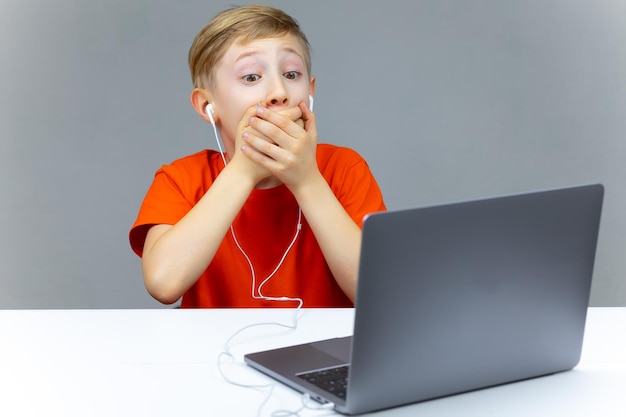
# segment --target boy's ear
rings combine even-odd
[[[310,79],[310,95],[313,95],[314,97],[315,92],[316,78],[313,76],[311,76]]]
[[[212,123],[206,111],[207,104],[211,103],[211,97],[209,93],[206,89],[194,88],[191,93],[190,98],[191,104],[194,109],[207,123]],[[219,117],[215,111],[212,116],[216,123]]]

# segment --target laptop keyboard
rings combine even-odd
[[[345,399],[347,390],[348,371],[349,367],[348,365],[344,365],[338,367],[298,374],[297,376],[318,387],[340,398]]]

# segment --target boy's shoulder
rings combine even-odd
[[[329,144],[317,144],[317,157],[318,165],[327,163],[334,164],[346,164],[351,165],[355,163],[364,162],[364,160],[358,152],[351,148]]]
[[[216,155],[219,156],[217,151],[209,149],[205,149],[194,153],[183,156],[176,159],[167,164],[162,165],[162,169],[166,169],[170,168],[187,170],[188,169],[198,169],[207,168],[212,165]]]
[[[193,177],[204,178],[209,173],[215,171],[219,171],[219,166],[221,159],[219,152],[209,149],[205,149],[195,153],[184,156],[174,160],[168,164],[164,164],[157,170],[156,175],[163,173],[172,178],[186,178]]]
[[[213,150],[206,149],[198,151],[192,154],[186,155],[176,159],[166,165],[177,166],[185,166],[192,165],[196,166],[200,165],[207,164],[210,158],[210,154],[214,152]]]

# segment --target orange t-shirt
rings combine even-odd
[[[269,189],[254,189],[233,223],[235,237],[249,258],[255,273],[254,290],[250,265],[237,246],[229,231],[224,238],[210,265],[197,281],[183,296],[182,307],[297,307],[297,302],[274,302],[255,299],[252,294],[258,295],[258,287],[274,270],[294,237],[298,220],[298,203],[285,185]],[[146,235],[150,227],[157,224],[175,224],[188,213],[210,187],[223,166],[220,154],[212,150],[205,150],[180,159],[158,170],[143,202],[136,220],[130,231],[130,244],[135,253],[141,256]],[[303,215],[300,234],[275,275],[261,289],[262,295],[268,297],[297,297],[302,299],[305,307],[351,307],[352,303],[338,286],[329,269],[312,231]],[[340,203],[360,228],[365,214],[385,210],[382,194],[365,160],[353,150],[326,144],[318,144],[316,156],[318,167]]]

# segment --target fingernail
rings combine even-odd
[[[247,139],[249,136],[249,132],[245,131],[244,131],[242,135],[243,138]]]
[[[263,114],[264,110],[264,108],[259,106],[257,108],[257,114]]]

